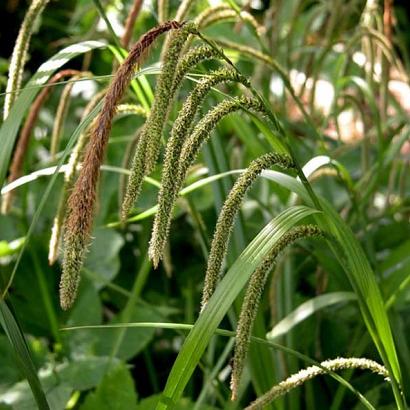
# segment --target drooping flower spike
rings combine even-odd
[[[252,275],[247,288],[242,305],[237,327],[236,333],[233,366],[230,385],[232,394],[232,400],[236,399],[239,386],[248,352],[252,328],[255,320],[260,300],[269,272],[272,270],[278,256],[285,248],[302,238],[317,237],[324,237],[323,231],[315,225],[301,225],[293,228],[286,232],[272,248]]]
[[[297,373],[292,375],[285,380],[276,385],[269,391],[245,408],[245,410],[261,410],[278,398],[289,392],[295,388],[316,377],[327,373],[349,369],[357,369],[368,370],[387,379],[389,375],[386,368],[375,361],[364,358],[335,358],[337,359],[328,360],[321,362],[320,366],[311,366],[305,369],[301,370]]]
[[[235,218],[239,211],[241,204],[246,193],[263,170],[268,169],[275,165],[285,169],[294,168],[293,162],[289,156],[275,153],[268,153],[252,161],[248,168],[238,178],[225,201],[218,218],[210,250],[205,278],[201,305],[201,309],[203,309],[214,292],[218,281],[220,277],[222,265],[227,252],[230,236],[233,229]]]
[[[183,144],[190,133],[197,112],[202,105],[206,96],[211,88],[219,84],[231,81],[241,83],[248,87],[248,80],[231,69],[227,69],[223,68],[210,74],[201,80],[189,95],[181,109],[172,129],[170,138],[167,144],[164,162],[161,186],[158,197],[158,210],[155,217],[149,251],[149,255],[155,267],[158,265],[159,261],[162,257],[164,248],[168,237],[171,223],[173,205],[176,200],[178,193],[177,179],[178,175],[178,168],[174,164],[178,164]]]
[[[173,87],[175,74],[181,50],[191,29],[191,23],[187,23],[179,30],[173,33],[164,61],[161,74],[158,78],[155,95],[150,114],[141,131],[131,167],[131,174],[129,178],[121,213],[123,221],[125,220],[130,210],[137,199],[141,190],[144,177],[152,171],[156,163],[159,152],[162,134],[169,114],[169,108],[172,104],[175,93]]]
[[[99,179],[100,167],[103,160],[116,108],[124,94],[133,77],[135,69],[143,54],[159,35],[173,29],[181,29],[181,24],[171,20],[146,32],[130,51],[127,57],[118,69],[106,93],[101,111],[93,127],[84,157],[83,165],[78,178],[68,201],[67,217],[65,225],[63,271],[60,284],[60,302],[63,309],[71,308],[76,296],[80,278],[80,273],[89,239],[93,218],[97,184]]]

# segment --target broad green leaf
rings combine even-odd
[[[136,409],[137,397],[132,377],[129,371],[124,364],[120,364],[116,367],[111,369],[104,377],[101,382],[97,387],[95,391],[88,394],[83,405],[80,406],[80,410],[121,410],[125,409],[134,410]]]
[[[104,282],[94,280],[93,284],[99,288],[103,287],[106,283],[110,282],[117,274],[120,268],[119,252],[124,244],[123,236],[115,231],[104,228],[100,228],[93,231],[93,241],[90,247],[90,251],[83,266],[90,271],[98,273],[99,277],[104,278]]]

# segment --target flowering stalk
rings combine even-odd
[[[159,151],[163,130],[169,114],[169,107],[171,106],[176,90],[173,86],[176,69],[181,50],[192,27],[190,22],[173,34],[167,50],[161,74],[158,79],[154,101],[150,114],[141,131],[131,167],[131,174],[129,178],[125,197],[123,202],[121,211],[122,219],[126,219],[129,212],[139,195],[142,185],[144,177],[152,171],[156,163]]]
[[[66,69],[60,71],[51,77],[47,83],[47,86],[41,90],[31,107],[18,139],[11,163],[9,172],[8,183],[15,181],[21,174],[26,153],[28,148],[31,135],[40,110],[48,97],[53,88],[50,86],[60,81],[65,77],[78,75],[80,73],[78,70]],[[4,214],[8,213],[12,204],[13,196],[14,192],[10,191],[3,198],[1,212]]]
[[[161,202],[159,205],[163,209],[154,226],[153,237],[150,244],[149,255],[156,267],[162,254],[163,248],[169,233],[171,217],[178,193],[181,188],[188,169],[192,164],[196,157],[202,145],[210,136],[213,130],[221,119],[233,112],[241,109],[245,109],[257,112],[263,112],[263,109],[257,100],[246,97],[236,97],[220,103],[206,114],[198,123],[195,127],[191,135],[184,143],[182,149],[178,148],[180,152],[177,170],[173,174],[173,182],[168,184],[168,188],[173,190],[163,194]],[[173,158],[173,154],[169,153],[168,156]],[[170,169],[175,168],[175,164],[170,168],[166,167]]]
[[[223,3],[217,5],[213,7],[209,7],[207,8],[203,11],[196,17],[195,22],[197,24],[198,28],[202,28],[207,25],[207,20],[215,15],[225,11],[234,11],[230,5]]]
[[[228,20],[235,20],[239,17],[241,21],[245,22],[252,26],[255,31],[258,35],[264,34],[265,28],[259,24],[255,18],[247,11],[243,11],[239,14],[234,10],[229,8],[227,9],[218,11],[213,14],[208,16],[209,17],[202,21],[200,28],[205,28],[211,25]]]
[[[67,217],[65,225],[65,232],[63,270],[60,285],[60,302],[63,309],[67,309],[71,307],[75,299],[80,279],[80,273],[92,225],[97,183],[99,179],[100,168],[105,152],[112,124],[112,120],[118,103],[124,94],[133,76],[135,68],[143,54],[159,35],[172,29],[179,29],[182,25],[172,20],[154,28],[144,34],[132,49],[117,71],[106,93],[102,109],[97,119],[94,123],[89,142],[84,157],[83,165],[76,183],[68,201]]]
[[[88,72],[82,72],[77,75],[73,76],[71,80],[64,88],[61,94],[60,100],[57,109],[51,137],[50,150],[51,160],[54,161],[57,153],[61,134],[64,126],[65,117],[66,117],[69,106],[70,100],[70,95],[76,80],[80,79],[86,76],[90,76],[92,74]]]
[[[209,138],[212,132],[220,120],[226,116],[238,110],[243,109],[259,113],[265,114],[266,112],[262,104],[257,99],[243,96],[225,100],[220,103],[206,114],[198,123],[190,136],[184,144],[182,149],[179,164],[179,173],[178,182],[182,184],[188,169],[192,164],[198,154],[201,147]]]
[[[25,62],[26,62],[29,45],[32,33],[35,26],[35,20],[43,11],[49,0],[33,0],[25,16],[18,35],[11,58],[4,105],[3,117],[4,121],[8,116],[10,110],[17,96],[18,91],[21,86]]]
[[[132,36],[134,26],[141,9],[143,1],[141,0],[134,0],[132,7],[128,15],[126,20],[124,33],[121,39],[121,45],[126,49],[128,49]],[[162,21],[160,20],[160,24],[166,21]]]
[[[243,198],[248,190],[262,171],[276,165],[286,169],[294,167],[293,162],[289,156],[275,153],[268,153],[252,161],[249,167],[238,178],[225,201],[218,218],[208,260],[201,305],[201,309],[204,309],[209,299],[214,292],[219,279],[224,258],[225,258],[230,237],[233,227],[235,218],[240,208]]]
[[[283,235],[270,251],[252,275],[245,294],[237,326],[233,366],[230,385],[232,394],[231,400],[237,399],[237,393],[244,367],[245,362],[249,348],[252,327],[255,319],[258,307],[268,274],[272,269],[278,256],[285,248],[293,243],[298,239],[310,237],[319,237],[324,235],[322,231],[315,225],[302,225],[293,228]]]
[[[181,83],[185,76],[193,67],[206,60],[212,59],[219,58],[219,54],[215,50],[210,47],[206,46],[198,46],[187,51],[180,60],[177,67],[173,85],[173,94],[177,91]]]
[[[154,266],[157,267],[159,261],[162,257],[164,248],[169,234],[173,204],[176,200],[178,192],[176,185],[175,172],[175,166],[178,162],[183,144],[186,138],[191,132],[192,124],[198,110],[202,105],[204,100],[210,89],[220,83],[231,81],[242,83],[246,86],[248,85],[248,80],[232,70],[224,69],[220,69],[203,78],[197,85],[186,100],[177,118],[174,123],[166,149],[161,186],[158,197],[158,210],[155,217],[149,250],[149,254]]]
[[[293,389],[301,385],[317,376],[332,372],[348,369],[357,369],[368,370],[387,379],[388,377],[388,372],[386,368],[375,361],[364,358],[338,358],[331,360],[327,360],[320,363],[321,367],[317,366],[310,366],[289,377],[275,386],[269,391],[249,405],[245,410],[260,410],[264,408],[273,401],[287,393]]]

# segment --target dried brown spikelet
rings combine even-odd
[[[243,198],[248,190],[262,171],[276,165],[286,169],[294,167],[294,163],[289,156],[275,153],[268,153],[252,161],[248,168],[238,178],[225,201],[218,218],[210,250],[205,278],[201,306],[202,311],[215,290],[217,283],[219,279],[224,258],[225,258],[231,233],[233,228],[235,218],[240,208]]]
[[[127,57],[118,69],[106,93],[102,109],[94,125],[84,157],[83,165],[78,178],[68,201],[67,217],[65,227],[63,271],[60,286],[60,302],[63,309],[67,309],[71,307],[75,299],[80,279],[80,272],[89,238],[92,225],[97,183],[99,178],[100,168],[104,155],[117,105],[124,94],[133,76],[135,68],[142,54],[155,40],[159,35],[172,29],[177,29],[182,26],[174,21],[170,21],[154,28],[143,35],[130,51]]]
[[[292,244],[298,239],[310,237],[320,237],[325,235],[316,225],[301,225],[293,228],[286,232],[275,244],[262,261],[251,277],[244,297],[239,318],[236,332],[234,356],[230,387],[232,394],[231,400],[236,400],[239,386],[249,348],[251,333],[262,293],[269,273],[272,269],[279,254],[288,246]]]
[[[9,170],[8,183],[15,181],[21,174],[25,156],[33,129],[39,113],[42,107],[53,88],[51,86],[60,81],[65,77],[71,77],[79,74],[81,71],[69,69],[65,69],[58,72],[49,79],[46,86],[40,92],[31,106],[30,110],[19,136]],[[10,190],[3,198],[1,211],[4,214],[8,213],[12,204],[14,192]]]

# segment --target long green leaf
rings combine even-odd
[[[17,363],[23,375],[27,379],[38,407],[41,410],[48,410],[50,409],[40,382],[25,339],[20,327],[17,322],[12,312],[4,300],[0,300],[0,322],[14,350]]]

